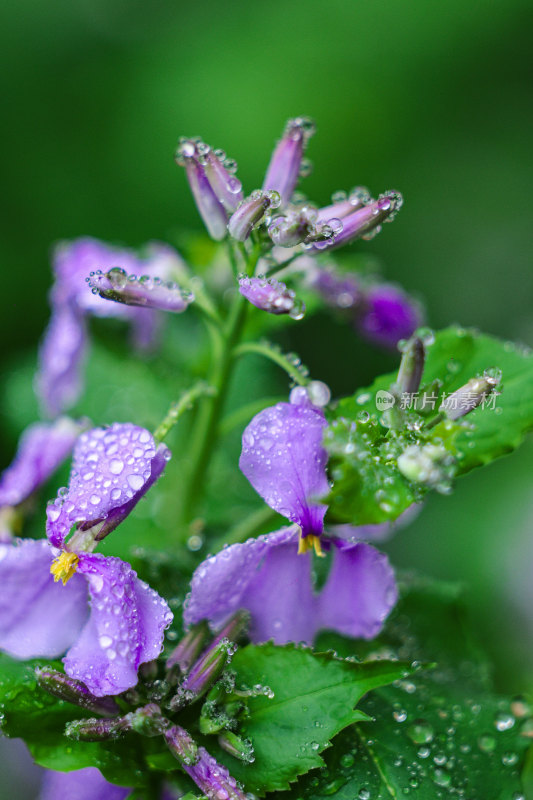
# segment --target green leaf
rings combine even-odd
[[[465,622],[463,605],[456,587],[423,581],[403,588],[401,602],[379,638],[369,643],[358,643],[333,634],[323,634],[320,644],[333,645],[342,654],[398,655],[406,659],[439,661],[437,667],[398,681],[392,686],[378,688],[362,701],[361,708],[374,718],[374,723],[354,726],[337,737],[325,757],[326,767],[300,779],[290,792],[279,796],[279,800],[336,798],[340,800],[403,800],[406,795],[421,800],[441,800],[452,796],[488,800],[503,800],[521,795],[520,768],[529,739],[520,733],[523,727],[531,728],[527,706],[492,694],[487,666]]]
[[[52,770],[68,771],[96,765],[110,782],[127,786],[143,785],[147,776],[142,772],[143,756],[140,746],[142,738],[132,735],[118,741],[98,742],[83,742],[67,739],[63,734],[66,722],[92,715],[83,710],[53,697],[38,686],[35,675],[35,666],[51,665],[51,661],[35,660],[28,662],[17,661],[4,654],[0,654],[0,714],[2,721],[2,732],[9,737],[20,737],[24,739],[37,764]],[[52,667],[60,669],[62,664],[52,662]]]
[[[279,646],[269,643],[257,646],[251,645],[238,651],[231,664],[237,675],[237,685],[253,686],[260,684],[271,688],[273,696],[261,695],[248,699],[248,715],[238,733],[252,739],[255,761],[251,764],[243,764],[206,740],[207,749],[227,766],[233,776],[242,782],[248,791],[261,795],[268,791],[285,789],[299,776],[324,763],[320,753],[329,746],[330,739],[347,726],[358,720],[367,719],[366,715],[354,707],[366,692],[407,675],[410,671],[404,663],[384,661],[362,663],[340,660],[330,653],[316,653],[293,645]]]
[[[441,446],[450,463],[442,471],[442,480],[437,489],[448,490],[452,479],[514,450],[533,427],[533,357],[529,350],[475,331],[452,327],[436,333],[434,342],[428,346],[421,391],[437,383],[441,387],[435,392],[434,411],[424,416],[409,408],[396,418],[392,428],[387,427],[376,402],[378,392],[389,392],[396,378],[396,373],[381,376],[368,388],[359,390],[352,396],[342,399],[330,415],[330,426],[326,434],[325,444],[330,454],[330,471],[335,484],[328,498],[330,520],[355,524],[372,524],[395,519],[413,502],[421,499],[431,486],[407,480],[397,467],[397,457],[411,445],[423,446],[429,443]],[[424,424],[436,417],[444,393],[450,394],[491,367],[502,371],[503,392],[456,422],[447,421],[428,428]]]

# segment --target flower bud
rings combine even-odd
[[[444,399],[438,411],[445,413],[446,417],[451,420],[456,420],[467,414],[479,406],[496,388],[500,382],[501,378],[501,370],[493,370],[491,371],[486,371],[483,376],[472,378],[464,385]]]
[[[179,762],[184,770],[191,778],[206,797],[210,800],[247,800],[247,795],[241,790],[236,781],[224,766],[220,765],[203,747],[198,747],[187,732],[182,728],[175,726],[165,733],[166,742],[172,754]]]
[[[237,166],[235,162],[227,158],[224,152],[219,150],[215,151],[210,149],[205,153],[204,160],[205,172],[212,188],[215,194],[228,213],[234,212],[243,199],[242,188],[242,184],[233,174]]]
[[[320,250],[336,248],[351,242],[360,237],[367,239],[373,238],[376,234],[380,232],[382,223],[392,221],[403,203],[402,195],[396,192],[390,191],[383,194],[377,199],[361,207],[345,216],[341,219],[342,228],[331,241],[315,243],[314,248]]]
[[[124,718],[128,720],[132,730],[141,735],[150,737],[159,735],[169,728],[170,723],[166,718],[162,716],[160,707],[154,703],[150,703],[129,714]]]
[[[454,474],[455,461],[449,452],[441,445],[435,445],[430,442],[422,446],[418,445],[409,445],[396,461],[400,472],[409,480],[416,483],[421,483],[438,491],[445,492],[449,491],[450,481]]]
[[[244,739],[230,731],[226,731],[217,737],[219,745],[227,752],[234,757],[247,763],[252,763],[255,759],[253,745],[250,739]]]
[[[111,697],[96,697],[90,693],[86,686],[80,681],[73,679],[58,671],[47,667],[37,668],[35,672],[39,686],[55,697],[104,716],[114,716],[121,710]]]
[[[425,357],[425,351],[424,344],[421,338],[414,336],[405,344],[396,383],[396,390],[398,394],[406,393],[413,394],[418,391],[420,384],[424,367]]]
[[[280,194],[281,206],[286,206],[290,201],[298,180],[301,171],[303,155],[308,141],[315,131],[315,127],[313,121],[306,117],[299,117],[288,121],[283,135],[276,147],[271,158],[263,184],[263,191],[274,191]]]
[[[218,198],[208,177],[202,153],[208,146],[199,140],[182,138],[176,153],[176,162],[181,166],[185,167],[189,184],[198,209],[210,236],[217,241],[225,238],[227,231],[227,214],[223,204]]]
[[[342,191],[334,194],[332,198],[333,203],[325,207],[320,208],[317,213],[317,221],[322,222],[326,222],[332,219],[343,219],[350,214],[366,205],[372,200],[369,191],[364,187],[356,187],[348,194]]]
[[[266,192],[258,190],[240,204],[238,208],[231,217],[228,223],[228,231],[233,238],[239,241],[244,242],[250,235],[253,229],[260,225],[269,209],[274,209],[278,207],[280,203],[280,198],[278,193],[274,192]]]
[[[277,315],[288,314],[299,319],[303,317],[305,306],[300,301],[296,299],[294,291],[287,288],[285,284],[274,279],[266,279],[262,277],[249,278],[245,276],[239,279],[239,292],[251,303],[258,308]]]
[[[105,273],[98,271],[92,274],[86,279],[93,292],[99,294],[102,298],[131,306],[137,306],[178,313],[184,311],[190,302],[194,299],[194,295],[181,289],[177,284],[171,281],[164,281],[157,277],[128,275],[126,271],[119,267],[115,267]]]
[[[113,740],[119,738],[127,731],[132,730],[131,721],[128,716],[109,719],[92,718],[72,721],[65,726],[65,735],[69,738],[79,741],[88,741]]]
[[[167,669],[177,666],[183,674],[187,673],[194,662],[200,654],[209,635],[209,628],[206,620],[203,621],[192,627],[182,639],[171,654],[166,663]]]

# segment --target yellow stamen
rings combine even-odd
[[[52,563],[51,568],[51,572],[54,577],[54,582],[62,581],[63,585],[65,585],[75,573],[80,558],[75,553],[63,551]]]
[[[321,546],[320,537],[315,535],[308,535],[304,537],[300,535],[298,549],[298,555],[303,554],[314,549],[315,552],[318,557],[324,557],[325,555],[322,550]]]

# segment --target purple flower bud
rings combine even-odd
[[[423,310],[420,304],[401,289],[391,284],[377,284],[364,290],[363,296],[357,310],[356,326],[361,335],[372,342],[380,346],[395,350],[399,340],[408,339],[423,322]]]
[[[205,620],[196,625],[184,636],[168,659],[166,665],[168,670],[177,665],[183,674],[187,673],[200,654],[203,648],[209,633],[209,628]]]
[[[341,219],[342,229],[335,235],[334,239],[323,242],[317,242],[314,246],[316,250],[333,249],[341,246],[361,237],[368,239],[373,238],[381,229],[382,222],[391,222],[403,203],[402,195],[396,192],[390,191],[381,195],[378,199],[367,204],[348,214]]]
[[[181,166],[185,167],[190,187],[198,209],[210,236],[216,240],[222,240],[227,234],[227,215],[223,204],[216,195],[207,173],[202,153],[207,151],[208,146],[197,140],[182,138],[176,154],[176,162]]]
[[[297,207],[289,207],[285,214],[277,217],[273,220],[268,229],[269,235],[275,245],[290,248],[302,243],[307,244],[333,240],[343,227],[341,220],[337,219],[330,219],[326,221],[319,221],[317,209],[311,206],[301,206]]]
[[[181,289],[176,283],[169,281],[163,281],[157,277],[128,275],[126,271],[119,267],[114,267],[106,273],[99,271],[87,278],[90,287],[103,298],[127,305],[149,308],[178,313],[184,311],[190,302],[194,299],[194,295]]]
[[[243,198],[241,182],[235,177],[234,173],[237,167],[236,163],[230,159],[226,158],[225,153],[219,150],[214,151],[209,149],[205,156],[205,171],[212,188],[215,194],[228,212],[231,213],[236,210]]]
[[[276,315],[288,314],[295,319],[301,319],[305,311],[305,305],[297,299],[293,290],[287,289],[285,284],[272,278],[268,279],[261,277],[250,278],[246,276],[239,278],[239,292],[251,303],[258,308]]]
[[[256,190],[252,195],[240,203],[238,208],[231,217],[228,223],[228,231],[233,238],[244,243],[254,229],[262,223],[268,210],[277,208],[280,203],[280,198],[278,193],[273,191],[267,192]]]
[[[125,732],[132,730],[130,720],[126,717],[118,717],[110,719],[92,718],[80,720],[75,720],[67,724],[65,728],[65,736],[74,740],[92,742],[104,740],[112,740],[120,738]]]
[[[125,718],[128,719],[132,731],[144,736],[152,737],[161,735],[170,725],[169,721],[162,715],[160,707],[154,703],[150,703],[142,707],[137,709],[133,712],[127,714]]]
[[[397,391],[400,394],[404,393],[413,394],[417,392],[419,388],[425,363],[425,349],[423,340],[419,337],[415,336],[406,343],[402,351],[402,357],[396,383]]]
[[[332,203],[325,207],[318,209],[317,216],[317,220],[321,222],[326,222],[332,219],[343,219],[352,213],[368,204],[371,200],[371,196],[368,190],[364,187],[355,187],[349,194],[342,191],[336,192],[332,197]]]
[[[48,667],[42,667],[35,670],[38,683],[41,687],[54,696],[67,702],[100,714],[104,716],[113,716],[119,713],[120,709],[111,697],[95,697],[82,682],[71,678],[60,672]]]
[[[289,203],[295,188],[301,171],[303,154],[309,139],[315,132],[315,125],[308,117],[299,117],[288,121],[282,138],[277,145],[271,158],[263,184],[263,191],[274,191],[280,194],[281,200],[281,205],[285,206]]]
[[[195,701],[204,695],[218,679],[230,661],[236,649],[235,645],[227,638],[217,638],[213,643],[204,653],[194,665],[183,681],[170,703],[170,708],[176,710]]]
[[[184,770],[192,779],[209,800],[247,800],[247,796],[239,787],[235,779],[231,776],[226,768],[221,765],[202,747],[197,747],[188,733],[182,728],[176,726],[165,733],[165,738],[170,751],[179,762]]]
[[[472,411],[480,405],[491,393],[495,391],[501,379],[501,370],[488,370],[481,376],[470,379],[467,383],[445,398],[441,404],[439,411],[444,412],[447,418],[451,420],[459,419]]]

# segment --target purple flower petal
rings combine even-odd
[[[333,539],[333,564],[326,584],[320,593],[313,594],[310,554],[297,555],[298,532],[291,527],[271,534],[230,546],[201,564],[194,573],[184,611],[184,622],[189,626],[207,618],[214,627],[219,627],[232,613],[242,608],[249,610],[251,617],[250,637],[255,643],[273,639],[277,645],[291,641],[312,643],[319,630],[332,629],[354,637],[370,638],[376,635],[396,600],[397,595],[394,574],[385,555],[366,544],[347,545]]]
[[[254,417],[243,433],[243,443],[239,466],[252,485],[270,507],[301,527],[303,536],[310,534],[319,535],[323,529],[323,520],[327,507],[315,500],[326,495],[329,489],[326,473],[327,453],[322,445],[323,431],[327,425],[322,410],[283,402],[263,410]]]
[[[57,772],[49,770],[45,772],[41,790],[38,800],[124,800],[131,794],[132,789],[110,784],[96,767],[88,767],[70,772]]]
[[[362,308],[357,318],[356,325],[360,333],[375,344],[395,350],[399,339],[409,338],[412,334],[423,322],[423,312],[420,304],[398,287],[391,284],[376,284],[365,291],[362,304]]]
[[[363,543],[345,545],[338,543],[334,548],[333,564],[325,586],[317,597],[316,618],[316,629],[330,629],[351,637],[369,639],[375,637],[380,631],[387,616],[396,603],[398,594],[393,571],[386,556],[371,546]]]
[[[140,499],[163,472],[171,453],[163,443],[157,446],[149,431],[129,423],[115,423],[108,428],[95,428],[81,435],[75,447],[72,470],[68,491],[61,490],[57,499],[47,507],[47,536],[53,545],[61,547],[73,525],[86,529],[98,524],[103,524],[96,538],[101,539],[116,527],[131,511]]]
[[[64,417],[52,423],[36,423],[28,427],[21,437],[15,458],[12,463],[0,476],[0,507],[18,505],[40,486],[45,483],[69,454],[77,437],[83,428],[83,424]]]
[[[91,602],[91,614],[81,634],[64,659],[65,671],[70,677],[81,680],[96,697],[118,694],[136,685],[138,665],[157,658],[162,650],[164,631],[172,621],[172,613],[164,600],[144,582],[140,580],[130,565],[117,558],[94,554],[80,554],[78,573],[87,577]]]
[[[36,392],[47,414],[54,416],[69,408],[77,402],[83,387],[83,370],[87,345],[86,325],[82,316],[69,301],[61,305],[54,306],[51,318],[39,351],[39,365],[35,380]]]
[[[0,595],[0,648],[16,658],[56,657],[64,653],[76,639],[86,622],[88,614],[86,581],[76,574],[65,587],[53,581],[50,568],[54,555],[47,541],[26,539],[14,544],[0,544],[0,584],[2,588]]]
[[[315,630],[315,623],[312,610],[314,601],[311,580],[309,555],[297,555],[298,531],[292,527],[242,543],[230,546],[201,564],[193,575],[190,592],[185,603],[184,620],[187,625],[195,624],[203,619],[208,619],[216,629],[232,614],[241,608],[247,608],[251,613],[250,637],[254,641],[265,641],[271,638],[280,643],[291,641],[312,640]]]

